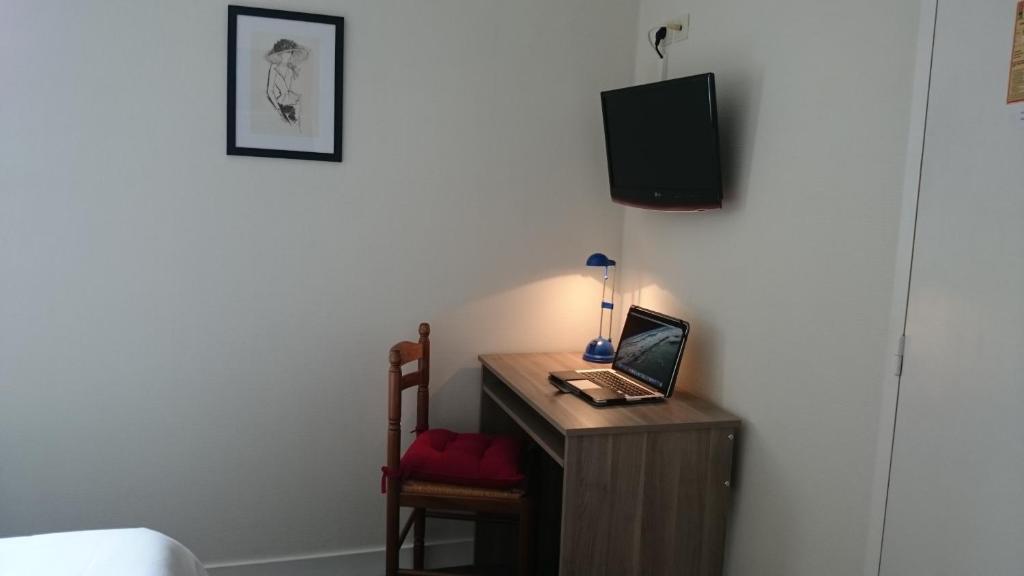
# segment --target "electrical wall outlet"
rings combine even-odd
[[[667,35],[662,45],[667,46],[687,39],[690,26],[690,18],[689,14],[685,14],[661,24],[667,28]]]

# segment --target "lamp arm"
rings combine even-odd
[[[612,332],[613,328],[614,316],[614,305],[615,291],[617,276],[617,270],[615,274],[612,278],[612,286],[611,299],[612,307],[609,313],[609,333],[608,340],[611,341]]]

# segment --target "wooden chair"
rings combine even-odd
[[[403,341],[391,347],[389,360],[387,466],[383,470],[382,488],[386,486],[387,499],[386,518],[386,576],[445,576],[445,572],[424,570],[424,538],[426,517],[474,521],[493,521],[518,522],[518,575],[530,575],[530,543],[532,534],[530,501],[522,489],[496,489],[409,480],[403,481],[400,474],[401,442],[402,391],[417,386],[417,415],[415,433],[420,434],[428,429],[429,377],[430,355],[430,324],[420,323],[418,343]],[[413,569],[399,569],[399,551],[411,527],[414,532]],[[400,510],[403,506],[413,510],[403,528],[399,530]],[[416,371],[404,374],[401,367],[412,362],[418,362]]]

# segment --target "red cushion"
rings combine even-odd
[[[402,478],[489,488],[514,488],[523,482],[524,476],[519,466],[521,443],[517,438],[509,436],[496,436],[481,434],[462,434],[443,429],[429,429],[419,434],[402,458],[400,470]]]

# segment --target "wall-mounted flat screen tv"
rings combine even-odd
[[[708,73],[699,75],[602,92],[602,105],[611,196],[614,201],[622,204],[660,210],[694,211],[721,207],[722,190],[715,81],[714,74]]]

